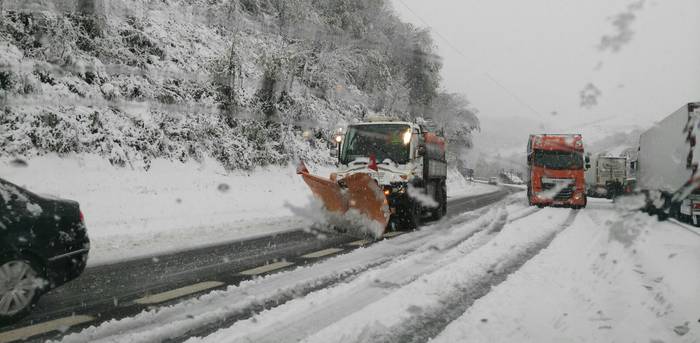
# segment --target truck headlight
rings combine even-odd
[[[412,134],[411,129],[408,129],[408,130],[404,132],[403,137],[403,143],[404,145],[408,145],[410,143],[412,136]]]

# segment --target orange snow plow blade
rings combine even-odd
[[[359,173],[348,176],[344,179],[347,189],[349,208],[356,209],[363,215],[372,220],[380,225],[382,229],[386,228],[390,217],[388,207],[388,202],[382,190],[371,176],[364,173]]]
[[[348,200],[343,195],[340,187],[338,183],[330,180],[312,175],[306,172],[300,174],[315,196],[321,200],[327,210],[332,212],[345,213],[348,209]]]
[[[335,181],[310,174],[308,170],[301,164],[298,172],[316,197],[322,201],[327,211],[342,215],[353,209],[371,222],[373,227],[378,230],[380,235],[383,233],[388,223],[390,215],[388,208],[388,203],[381,189],[374,180],[368,174],[362,173],[354,174],[343,179],[342,181],[346,189],[343,188]]]

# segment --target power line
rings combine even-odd
[[[402,0],[398,0],[404,7],[424,24],[428,27],[432,28],[433,32],[443,40],[452,49],[464,58],[467,60],[471,59],[458,48],[448,39],[419,15]],[[487,71],[483,73],[488,79],[500,88],[507,94],[519,103],[529,109],[530,111],[539,116],[542,117],[541,113],[534,108],[519,97],[512,91],[499,82]]]

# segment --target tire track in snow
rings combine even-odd
[[[438,236],[439,240],[430,245],[428,249],[400,258],[396,258],[392,264],[368,271],[351,282],[343,284],[311,294],[307,297],[296,299],[280,307],[267,311],[252,319],[239,322],[232,326],[202,340],[215,342],[224,341],[284,342],[300,340],[312,333],[332,324],[374,302],[381,300],[387,293],[416,281],[420,277],[431,273],[445,265],[465,256],[489,243],[507,223],[537,212],[527,208],[518,212],[518,218],[508,221],[508,214],[502,205],[486,217],[475,223],[468,223],[464,230],[473,232],[464,240],[455,241],[454,238]]]
[[[546,238],[527,248],[524,253],[518,255],[498,268],[493,268],[487,277],[480,279],[455,293],[446,296],[445,306],[413,317],[410,321],[403,324],[400,329],[394,330],[390,334],[379,339],[374,342],[393,342],[420,343],[427,342],[444,330],[446,326],[459,317],[478,299],[489,293],[491,289],[501,283],[512,273],[516,271],[550,244],[555,237],[573,223],[579,211],[572,210],[560,228]]]
[[[283,301],[278,301],[272,306],[264,307],[260,306],[246,312],[246,316],[242,316],[232,317],[224,321],[204,326],[188,332],[182,336],[164,341],[166,343],[175,343],[184,342],[193,337],[202,337],[214,333],[220,329],[232,326],[239,321],[266,310],[273,310],[275,307],[283,305],[287,302],[330,287],[343,282],[350,282],[357,278],[363,276],[359,274],[373,271],[379,268],[385,267],[392,262],[404,259],[408,256],[422,250],[426,253],[425,249],[411,249],[404,254],[394,256],[379,263],[375,264],[354,273],[345,278],[333,280],[332,282],[321,284],[317,287],[309,288]],[[463,243],[471,240],[481,234],[490,238],[491,234],[498,231],[506,224],[507,216],[502,216],[491,221],[481,224],[481,228],[455,240],[446,239],[441,242],[433,242],[422,247],[427,247],[427,251],[432,252],[449,250]],[[466,213],[463,215],[452,218],[446,223],[438,224],[442,230],[473,221],[482,217],[488,211],[486,209],[473,213]],[[377,279],[375,282],[379,288],[389,288],[396,287],[398,284],[391,282],[382,282]],[[414,275],[408,279],[404,283],[413,282],[420,275]],[[523,217],[531,214],[533,211],[524,211]],[[487,244],[487,240],[477,246]],[[365,301],[371,297],[364,297]],[[482,241],[485,237],[479,237]],[[266,341],[276,341],[267,339]],[[432,229],[428,226],[427,230]]]
[[[88,336],[92,342],[126,340],[136,342],[162,341],[179,342],[195,335],[205,335],[266,310],[279,306],[289,301],[342,282],[349,282],[363,272],[380,267],[417,251],[429,250],[433,241],[437,238],[450,237],[457,240],[456,244],[473,236],[476,232],[460,232],[454,227],[459,223],[474,221],[487,212],[488,207],[474,212],[466,213],[426,227],[422,230],[373,245],[356,252],[358,257],[352,258],[346,255],[341,255],[315,265],[299,268],[295,270],[272,275],[244,283],[240,286],[231,288],[171,306],[144,312],[135,317],[106,324],[64,337],[65,342],[82,341]],[[383,249],[387,250],[380,253],[375,253]]]
[[[475,297],[488,292],[499,276],[504,277],[542,249],[561,231],[571,224],[578,212],[547,208],[504,228],[487,244],[467,250],[465,255],[441,265],[437,269],[404,286],[386,291],[383,296],[372,303],[348,308],[336,308],[332,310],[344,310],[343,314],[322,326],[311,326],[302,320],[295,321],[302,332],[286,331],[288,316],[295,314],[305,317],[313,317],[313,306],[308,305],[310,314],[299,310],[287,309],[286,313],[266,313],[260,316],[257,326],[238,325],[209,337],[204,341],[226,341],[287,342],[291,341],[318,342],[422,342],[428,340],[467,309]],[[289,335],[252,335],[237,333],[234,329],[260,331],[271,322],[285,325],[276,327]],[[325,307],[328,302],[337,302],[336,297],[347,295],[337,292],[311,296],[305,302]],[[346,303],[361,299],[350,298]],[[316,307],[318,313],[326,310]],[[355,289],[362,285],[349,285]]]

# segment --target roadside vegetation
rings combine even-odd
[[[295,157],[318,163],[330,163],[331,133],[336,126],[358,121],[371,114],[384,114],[409,119],[430,118],[446,131],[452,150],[449,158],[454,162],[470,144],[470,133],[479,127],[476,111],[462,95],[446,93],[440,87],[441,62],[429,32],[398,20],[387,0],[78,0],[55,3],[41,0],[0,0],[0,154],[29,157],[46,154],[96,153],[108,159],[113,165],[148,169],[154,158],[188,161],[213,157],[230,170],[290,163]]]

